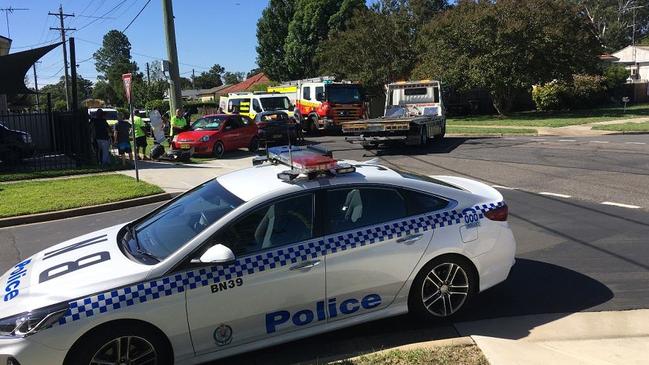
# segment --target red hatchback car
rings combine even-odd
[[[249,151],[253,152],[257,151],[259,144],[257,133],[257,126],[252,120],[245,116],[239,115],[215,114],[204,116],[191,124],[191,131],[185,131],[173,137],[172,144],[172,149],[188,150],[193,149],[193,154],[198,155],[211,155],[217,158],[223,157],[224,152],[241,148],[248,148]]]

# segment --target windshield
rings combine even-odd
[[[228,191],[214,179],[201,185],[159,209],[133,227],[129,227],[128,232],[124,237],[122,241],[128,251],[135,257],[145,263],[151,263],[152,258],[156,262],[163,260],[182,246],[225,215],[243,203],[243,201]]]
[[[223,122],[225,121],[226,117],[224,116],[219,116],[215,117],[207,117],[201,118],[196,121],[192,124],[192,129],[197,130],[218,130]]]
[[[291,104],[289,98],[285,96],[281,97],[279,96],[277,97],[268,97],[260,98],[261,103],[264,111],[283,110],[290,110]]]
[[[327,95],[327,100],[332,103],[358,103],[362,102],[360,90],[357,86],[349,85],[351,86],[328,86],[326,91]]]

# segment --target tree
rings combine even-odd
[[[92,94],[93,98],[102,100],[108,105],[116,105],[117,97],[112,87],[106,81],[100,80],[95,83],[93,92]]]
[[[414,65],[414,52],[408,40],[410,36],[407,29],[400,26],[398,17],[393,15],[365,9],[358,11],[351,20],[347,30],[340,32],[336,32],[327,40],[322,43],[318,51],[317,61],[320,65],[320,73],[360,81],[370,93],[382,93],[383,85],[401,79],[407,79]]]
[[[225,72],[223,75],[223,79],[226,85],[231,85],[239,83],[243,81],[244,79],[245,73],[241,72]]]
[[[284,46],[286,38],[288,34],[288,27],[293,17],[295,4],[296,0],[270,0],[268,6],[263,10],[262,14],[257,23],[257,36],[258,44],[256,48],[257,54],[257,63],[269,78],[276,80],[287,80],[290,78],[285,61],[285,55]]]
[[[45,85],[39,89],[40,94],[45,94],[50,93],[51,95],[53,105],[60,101],[66,102],[65,96],[64,77],[65,76],[61,76],[58,83],[54,84]],[[79,101],[80,102],[91,97],[93,92],[93,85],[91,81],[82,77],[79,73],[77,76],[77,89]],[[41,98],[41,102],[43,102],[43,98]]]
[[[606,50],[610,52],[618,50],[632,43],[633,35],[633,22],[635,17],[636,27],[636,40],[644,36],[649,34],[649,7],[646,0],[574,0],[584,15],[588,18],[595,30],[595,34]]]
[[[192,83],[191,79],[184,77],[180,77],[181,90],[193,89],[192,88]]]
[[[131,61],[131,46],[130,42],[125,34],[116,30],[112,30],[105,34],[103,38],[102,47],[93,54],[96,70],[99,72],[98,79],[107,81],[109,86],[113,89],[115,100],[115,105],[125,106],[125,95],[121,78],[124,73],[137,73],[137,65]]]
[[[339,31],[344,30],[354,11],[365,7],[365,2],[361,0],[297,0],[295,12],[288,28],[288,34],[284,43],[285,63],[289,78],[294,79],[317,76],[318,67],[315,58],[316,52],[321,42],[327,39],[331,31]]]
[[[419,63],[414,72],[414,77],[442,79],[446,83],[461,90],[482,88],[490,92],[495,109],[501,114],[509,111],[516,93],[521,90],[529,91],[532,85],[544,83],[554,79],[569,80],[577,73],[591,73],[596,69],[601,48],[588,19],[579,12],[577,7],[563,0],[501,0],[494,2],[480,2],[462,1],[456,7],[445,12],[424,27],[419,43],[422,53]]]
[[[194,87],[197,89],[207,89],[222,85],[221,75],[224,73],[225,69],[218,64],[214,64],[207,72],[202,72],[199,76],[195,77],[194,82]]]

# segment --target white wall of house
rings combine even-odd
[[[613,56],[619,59],[613,62],[623,65],[633,75],[639,75],[633,78],[635,82],[645,82],[649,81],[649,46],[628,46],[612,54]]]

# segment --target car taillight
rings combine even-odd
[[[508,207],[505,203],[503,206],[487,212],[485,213],[485,217],[491,220],[496,221],[507,221],[508,215]]]

